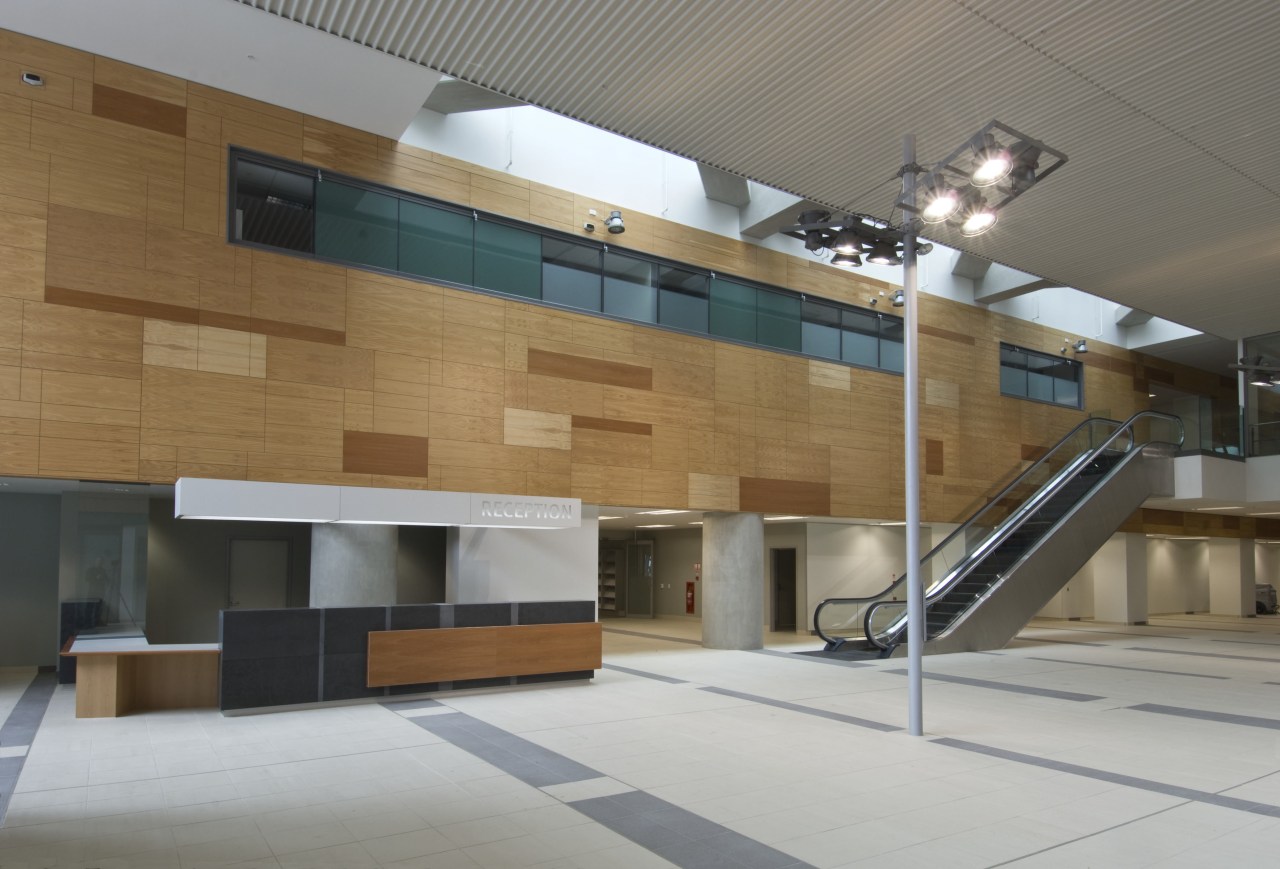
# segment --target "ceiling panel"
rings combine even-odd
[[[795,0],[642,0],[626,4],[586,4],[573,0],[387,0],[239,0],[246,4],[818,202],[890,217],[903,133],[915,133],[922,163],[939,158],[993,117],[1065,151],[1071,160],[1057,175],[1010,207],[991,235],[971,241],[938,232],[939,241],[1192,327],[1234,338],[1280,329],[1280,295],[1273,290],[1280,267],[1280,182],[1274,182],[1275,134],[1280,131],[1280,5],[1271,0],[1212,3],[1202,0],[1079,0],[885,0],[844,5]]]

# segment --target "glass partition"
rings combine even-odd
[[[1083,407],[1081,363],[1072,359],[1025,349],[1002,343],[1000,347],[1000,394],[1076,408]]]
[[[812,300],[798,293],[613,248],[595,241],[546,230],[285,161],[232,149],[232,192],[228,217],[231,240],[362,267],[461,286],[731,341],[899,373],[903,366],[903,326],[901,318],[828,300]],[[1051,383],[1047,400],[1056,400]]]
[[[401,200],[399,231],[399,270],[410,275],[468,285],[474,284],[473,260],[475,220],[472,216],[407,200]]]

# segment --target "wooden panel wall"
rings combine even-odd
[[[246,479],[575,496],[594,503],[730,510],[800,510],[844,516],[898,517],[902,514],[901,378],[227,245],[224,237],[227,147],[234,144],[576,233],[589,207],[608,212],[615,204],[561,191],[266,104],[0,30],[0,61],[44,75],[45,88],[0,87],[0,474],[169,482],[182,475]],[[1034,451],[1082,419],[1079,412],[999,396],[998,341],[1057,352],[1061,333],[926,295],[921,308],[925,519],[951,521]],[[864,277],[627,210],[626,246],[858,305],[893,288]],[[1203,391],[1203,373],[1179,370],[1091,340],[1085,368],[1088,409],[1121,417],[1146,404],[1146,382],[1160,379]]]

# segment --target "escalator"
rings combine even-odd
[[[1173,494],[1172,458],[1182,444],[1183,430],[1179,417],[1143,410],[1124,422],[1097,418],[1086,420],[1003,488],[921,560],[925,613],[925,653],[989,650],[1002,647],[1052,599],[1149,496]],[[826,599],[815,610],[815,629],[830,651],[861,649],[886,658],[907,640],[906,583],[905,574],[876,595]]]

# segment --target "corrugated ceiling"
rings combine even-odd
[[[1280,124],[1280,3],[1270,0],[1213,3],[1201,0],[878,0],[824,4],[807,0],[635,0],[626,4],[554,0],[238,0],[263,10],[436,69],[442,72],[819,202],[889,216],[904,132],[916,134],[921,163],[941,157],[993,116],[1064,151],[1071,160],[1057,175],[1009,207],[995,232],[968,244],[940,232],[940,241],[1223,337],[1280,330],[1280,180],[1274,168]]]

